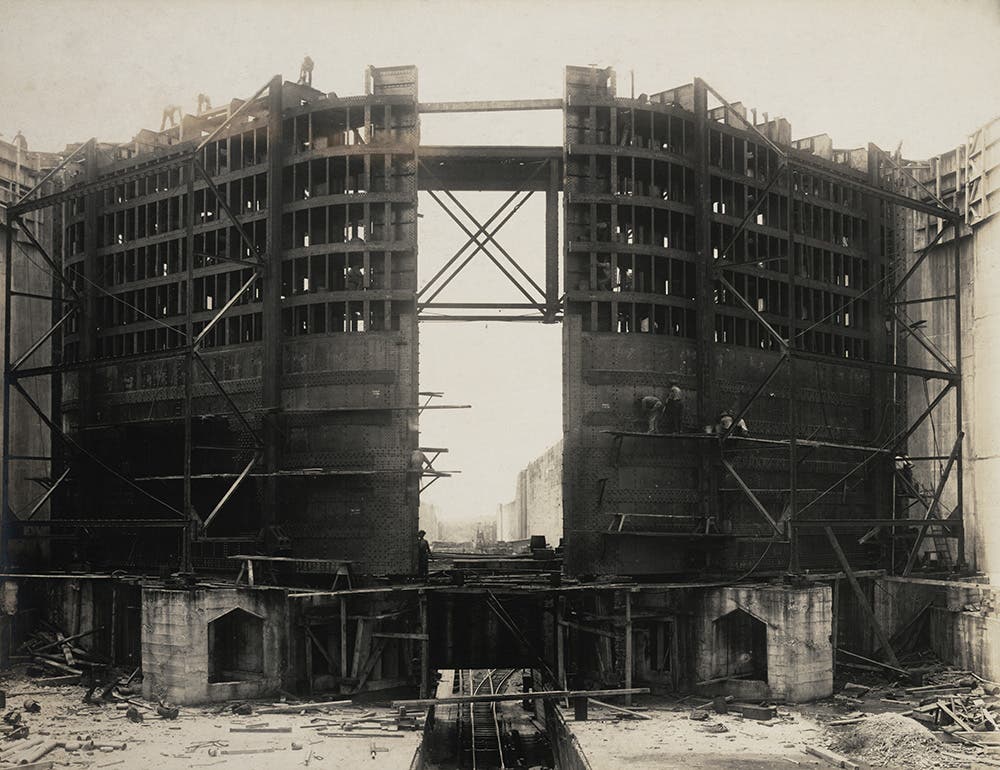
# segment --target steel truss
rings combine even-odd
[[[723,451],[722,464],[777,537],[785,533],[790,543],[789,571],[799,572],[798,532],[805,530],[825,531],[831,539],[835,531],[866,526],[896,529],[918,527],[917,539],[911,546],[902,575],[910,574],[924,540],[932,529],[958,540],[958,566],[964,566],[964,536],[962,516],[963,487],[962,472],[963,459],[961,341],[961,268],[958,237],[962,220],[961,213],[947,206],[880,148],[869,144],[869,178],[866,183],[830,168],[804,155],[787,152],[768,138],[706,82],[695,79],[695,101],[700,131],[708,132],[707,93],[715,97],[726,112],[777,155],[779,167],[734,232],[711,269],[711,278],[725,288],[761,325],[775,341],[782,356],[739,410],[732,427],[718,439]],[[941,368],[928,369],[889,362],[835,358],[798,349],[794,296],[789,299],[789,339],[783,338],[723,274],[724,270],[755,268],[761,260],[732,261],[727,256],[770,192],[783,182],[788,197],[788,291],[794,295],[795,271],[793,201],[797,199],[794,178],[799,172],[822,177],[853,188],[878,201],[938,218],[945,224],[900,278],[882,293],[897,332],[913,338]],[[931,380],[943,380],[943,387],[920,414],[879,446],[850,447],[862,456],[834,485],[802,500],[796,473],[802,446],[845,449],[834,442],[799,439],[794,374],[796,360],[850,366],[921,380],[925,384]],[[954,393],[956,439],[943,469],[938,474],[935,492],[929,503],[919,494],[917,498],[925,509],[921,520],[900,516],[893,503],[892,518],[848,519],[810,518],[802,515],[837,490],[878,457],[904,455],[906,440],[933,414],[949,393]],[[773,516],[724,456],[735,427],[782,368],[789,372],[788,404],[789,430],[788,447],[788,502],[780,517]],[[949,227],[955,232],[952,247],[954,293],[917,299],[897,299]],[[950,359],[905,317],[905,305],[915,303],[952,303],[955,361]],[[957,502],[955,509],[940,517],[941,497],[953,471],[956,479]],[[886,176],[896,188],[919,189],[931,200],[917,199],[881,184]],[[835,549],[842,564],[850,570],[839,544]],[[887,264],[887,279],[893,277]],[[710,259],[706,249],[701,258]]]
[[[456,196],[435,175],[423,162],[419,162],[420,173],[433,184],[425,190],[465,235],[467,240],[417,293],[418,318],[423,321],[525,321],[553,323],[559,320],[562,304],[558,298],[558,279],[556,235],[558,213],[556,207],[559,183],[556,164],[549,160],[536,161],[533,170],[484,223],[480,222]],[[550,183],[546,193],[546,275],[542,286],[515,260],[496,238],[497,234],[534,194],[533,182],[544,171],[548,171]],[[479,253],[483,253],[525,298],[524,303],[477,302],[465,303],[434,302],[436,298],[471,262]],[[495,316],[482,314],[441,315],[425,313],[429,310],[526,310],[524,315]],[[460,217],[459,212],[471,223],[472,228]],[[493,249],[503,257],[503,261],[495,255]]]
[[[274,484],[274,473],[252,474],[265,457],[265,441],[210,368],[201,352],[207,337],[252,287],[276,280],[268,255],[259,250],[201,162],[200,152],[267,94],[271,113],[278,105],[279,115],[269,114],[269,121],[280,120],[281,77],[275,75],[197,145],[145,163],[141,161],[124,172],[97,178],[95,138],[79,146],[9,209],[5,248],[6,264],[6,303],[4,377],[2,526],[0,530],[0,568],[8,568],[8,545],[11,532],[29,523],[32,527],[135,530],[142,529],[182,529],[182,551],[179,569],[184,572],[192,571],[192,543],[206,535],[206,531],[241,485],[250,475],[266,475],[268,484]],[[28,394],[21,382],[36,378],[53,377],[99,364],[101,360],[86,360],[32,367],[24,365],[50,339],[57,359],[61,328],[73,316],[85,317],[86,300],[63,273],[59,259],[51,256],[22,220],[25,213],[57,205],[72,198],[90,195],[126,181],[175,168],[184,168],[187,187],[185,254],[187,265],[184,346],[129,358],[133,360],[183,359],[185,367],[184,406],[183,508],[178,509],[155,495],[138,481],[116,470],[80,444]],[[193,378],[199,366],[254,445],[253,456],[203,520],[192,506],[192,483],[213,475],[193,472]],[[196,178],[205,183],[251,256],[247,259],[236,259],[223,255],[202,255],[243,265],[253,270],[250,277],[195,336],[193,319],[194,247],[194,194]],[[27,458],[10,452],[10,401],[14,393],[24,400],[37,417],[66,448],[79,455],[58,475],[29,511],[16,515],[10,507],[9,490],[12,463]],[[37,520],[32,518],[71,473],[85,465],[95,465],[148,499],[159,518],[84,518]],[[43,335],[15,358],[11,345],[12,297],[51,303],[58,318]],[[18,291],[11,284],[16,231],[23,232],[45,264],[44,271],[53,278],[53,297]],[[90,177],[82,183],[45,194],[44,186],[81,157]],[[55,451],[51,463],[56,476]],[[52,411],[60,409],[53,398]],[[103,292],[96,284],[90,288]],[[164,509],[171,517],[163,518]]]

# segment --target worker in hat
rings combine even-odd
[[[745,421],[742,417],[736,422],[734,428],[734,416],[732,412],[728,410],[723,410],[718,416],[715,430],[716,434],[721,436],[727,433],[734,436],[745,437],[750,434]]]
[[[418,538],[417,542],[418,554],[418,575],[421,579],[426,580],[428,573],[429,559],[431,554],[431,550],[429,544],[425,538],[426,532],[422,529],[417,532]]]
[[[652,434],[660,433],[660,419],[664,412],[665,406],[663,402],[658,396],[652,395],[648,395],[639,398],[639,404],[647,420],[647,433]]]

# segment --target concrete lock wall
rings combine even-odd
[[[544,535],[550,545],[556,545],[563,534],[563,492],[562,483],[563,461],[563,442],[560,440],[529,463],[517,475],[515,496],[512,501],[497,506],[497,539],[508,541],[525,539],[533,535]]]
[[[146,587],[142,591],[143,696],[150,699],[163,698],[173,703],[187,704],[259,697],[289,685],[289,613],[285,591],[277,589],[226,589],[222,588],[179,590]],[[240,610],[262,620],[261,669],[258,675],[239,681],[209,682],[209,625],[234,610]]]
[[[910,623],[916,615],[929,605],[928,641],[932,650],[942,659],[956,667],[970,670],[988,679],[1000,680],[1000,587],[970,582],[949,582],[915,578],[890,577],[878,579],[878,589],[874,593],[874,610],[884,630],[890,636]]]
[[[800,588],[755,585],[727,587],[709,590],[704,594],[696,621],[694,658],[698,679],[705,681],[718,676],[721,651],[716,643],[716,623],[735,610],[741,610],[766,624],[767,662],[767,685],[733,678],[724,683],[725,691],[742,697],[761,697],[798,703],[830,696],[833,690],[833,651],[830,639],[832,624],[832,588],[822,585]]]

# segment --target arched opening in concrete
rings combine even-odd
[[[714,658],[717,677],[767,682],[768,673],[767,658],[767,624],[744,610],[738,608],[714,620]]]
[[[263,618],[239,608],[236,608],[208,623],[208,675],[210,683],[248,681],[263,677],[264,667],[263,640]]]

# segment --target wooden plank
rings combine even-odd
[[[366,646],[366,632],[367,621],[358,619],[356,627],[354,654],[350,672],[351,678],[357,678],[363,659],[363,651]]]
[[[938,700],[937,703],[938,708],[950,717],[958,725],[966,732],[974,732],[970,726],[955,713],[944,701]]]
[[[385,632],[374,632],[373,637],[377,639],[405,639],[421,641],[429,640],[429,635],[422,633]]]
[[[806,746],[805,751],[812,755],[820,758],[832,764],[836,767],[843,768],[846,770],[858,770],[859,765],[844,757],[829,750],[811,746]]]
[[[843,664],[866,670],[872,670],[881,669],[890,671],[905,676],[910,676],[907,670],[859,655],[842,648],[838,648],[837,652],[844,655],[872,664],[871,666],[862,666],[854,664]]]
[[[565,628],[573,628],[582,632],[608,638],[616,641],[618,637],[615,633],[585,625],[569,620],[562,620],[558,623]]]
[[[831,527],[823,527],[830,543],[853,590],[864,613],[881,644],[891,664],[902,671],[900,664],[886,635],[879,623],[869,602],[855,576],[844,552]]]
[[[652,720],[651,716],[626,708],[605,702],[591,697],[589,700],[596,705],[618,712],[625,713],[642,720]],[[628,699],[630,696],[626,696]]]
[[[457,704],[480,703],[511,702],[523,700],[548,700],[564,698],[578,698],[609,697],[650,693],[650,689],[645,687],[629,689],[575,690],[537,691],[523,693],[488,694],[456,696],[440,699],[428,699],[396,700],[392,701],[392,706],[396,708],[400,706],[411,707],[422,707]]]
[[[387,639],[379,639],[375,644],[368,658],[363,667],[358,679],[358,683],[355,688],[355,692],[360,692],[374,668],[376,664],[380,659],[388,643]]]

